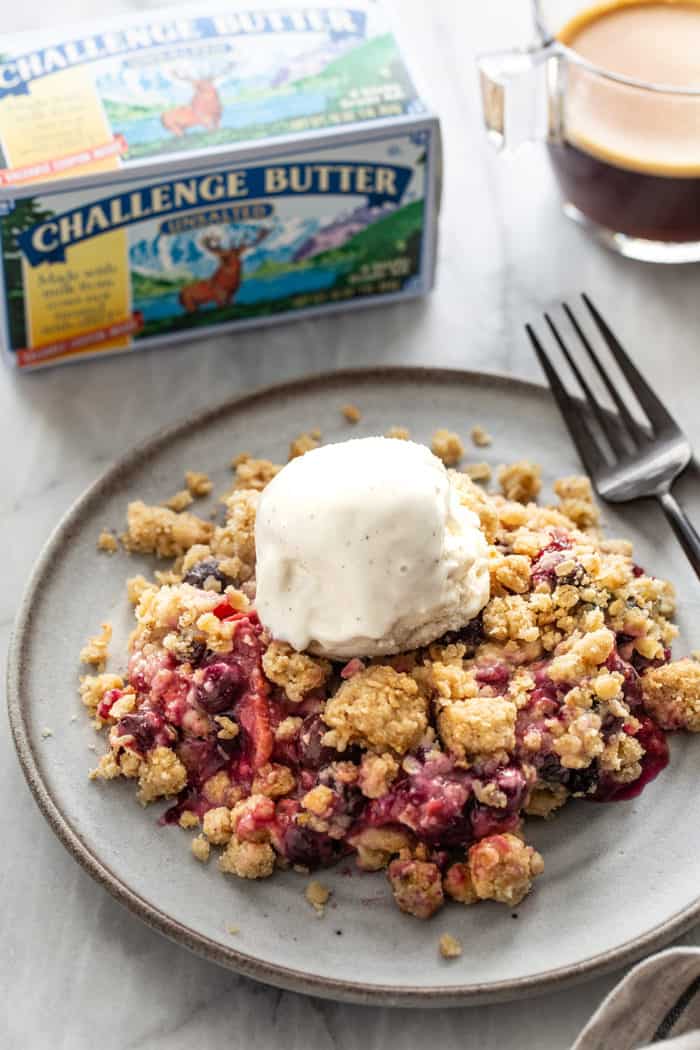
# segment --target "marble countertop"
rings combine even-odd
[[[116,455],[154,430],[235,392],[312,371],[375,363],[425,363],[499,371],[542,381],[521,328],[549,305],[587,289],[610,317],[669,406],[700,447],[700,417],[697,413],[699,300],[697,267],[652,267],[619,259],[596,245],[560,215],[552,179],[541,148],[527,146],[512,157],[496,157],[485,143],[481,128],[472,53],[527,40],[527,5],[500,0],[478,5],[457,0],[394,0],[403,36],[431,101],[442,118],[445,142],[445,178],[437,289],[427,300],[283,326],[23,376],[0,370],[0,442],[3,480],[0,510],[5,550],[0,597],[0,641],[4,653],[19,595],[37,554],[59,516]],[[120,907],[75,864],[45,824],[23,782],[6,723],[0,738],[0,791],[3,827],[0,1042],[10,1050],[88,1050],[151,1050],[223,1045],[249,1050],[264,1050],[278,1044],[316,1050],[395,1050],[429,1044],[448,1050],[562,1049],[567,1046],[616,978],[612,976],[529,1002],[435,1012],[352,1007],[277,991],[235,976],[165,941]],[[3,31],[69,21],[92,13],[89,0],[27,0],[3,10]],[[144,0],[108,0],[107,10],[144,9]],[[684,941],[700,944],[697,930]]]

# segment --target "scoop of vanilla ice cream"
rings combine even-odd
[[[428,644],[449,630],[459,629],[476,616],[489,599],[488,546],[475,514],[463,506],[443,464],[423,444],[372,436],[323,446],[289,462],[261,493],[256,522],[257,581],[256,607],[261,620],[274,637],[295,647],[338,658],[390,654]]]

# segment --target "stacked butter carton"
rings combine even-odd
[[[8,357],[19,367],[30,368],[171,341],[224,328],[235,328],[423,294],[432,286],[440,173],[439,124],[419,98],[381,6],[371,0],[326,1],[323,7],[296,7],[281,0],[270,6],[251,0],[246,3],[160,9],[60,31],[5,38],[0,59],[0,216],[2,255],[0,335]]]

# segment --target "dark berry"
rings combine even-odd
[[[203,588],[205,583],[208,578],[213,578],[219,582],[223,589],[228,586],[233,582],[231,577],[222,572],[218,560],[213,558],[209,558],[197,563],[190,568],[183,578],[183,582],[187,583],[199,588]]]
[[[166,721],[158,712],[151,710],[142,710],[138,713],[123,716],[117,724],[117,732],[119,736],[129,736],[133,738],[135,749],[144,754],[158,745],[167,745],[170,741],[170,735]]]
[[[322,744],[322,738],[327,731],[327,727],[319,715],[310,715],[304,721],[298,737],[298,744],[299,762],[303,768],[316,770],[333,761],[337,756],[335,750]]]
[[[298,825],[292,822],[285,830],[282,837],[282,846],[285,857],[293,864],[298,864],[311,868],[331,863],[337,857],[337,851],[333,840],[326,835]]]
[[[196,701],[207,712],[211,714],[218,714],[227,710],[231,710],[245,688],[245,682],[238,666],[234,663],[228,663],[217,661],[205,667],[203,671],[203,678],[196,688]]]

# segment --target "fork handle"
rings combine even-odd
[[[657,498],[679,541],[688,559],[696,574],[700,579],[700,536],[685,512],[669,490],[658,494]]]

